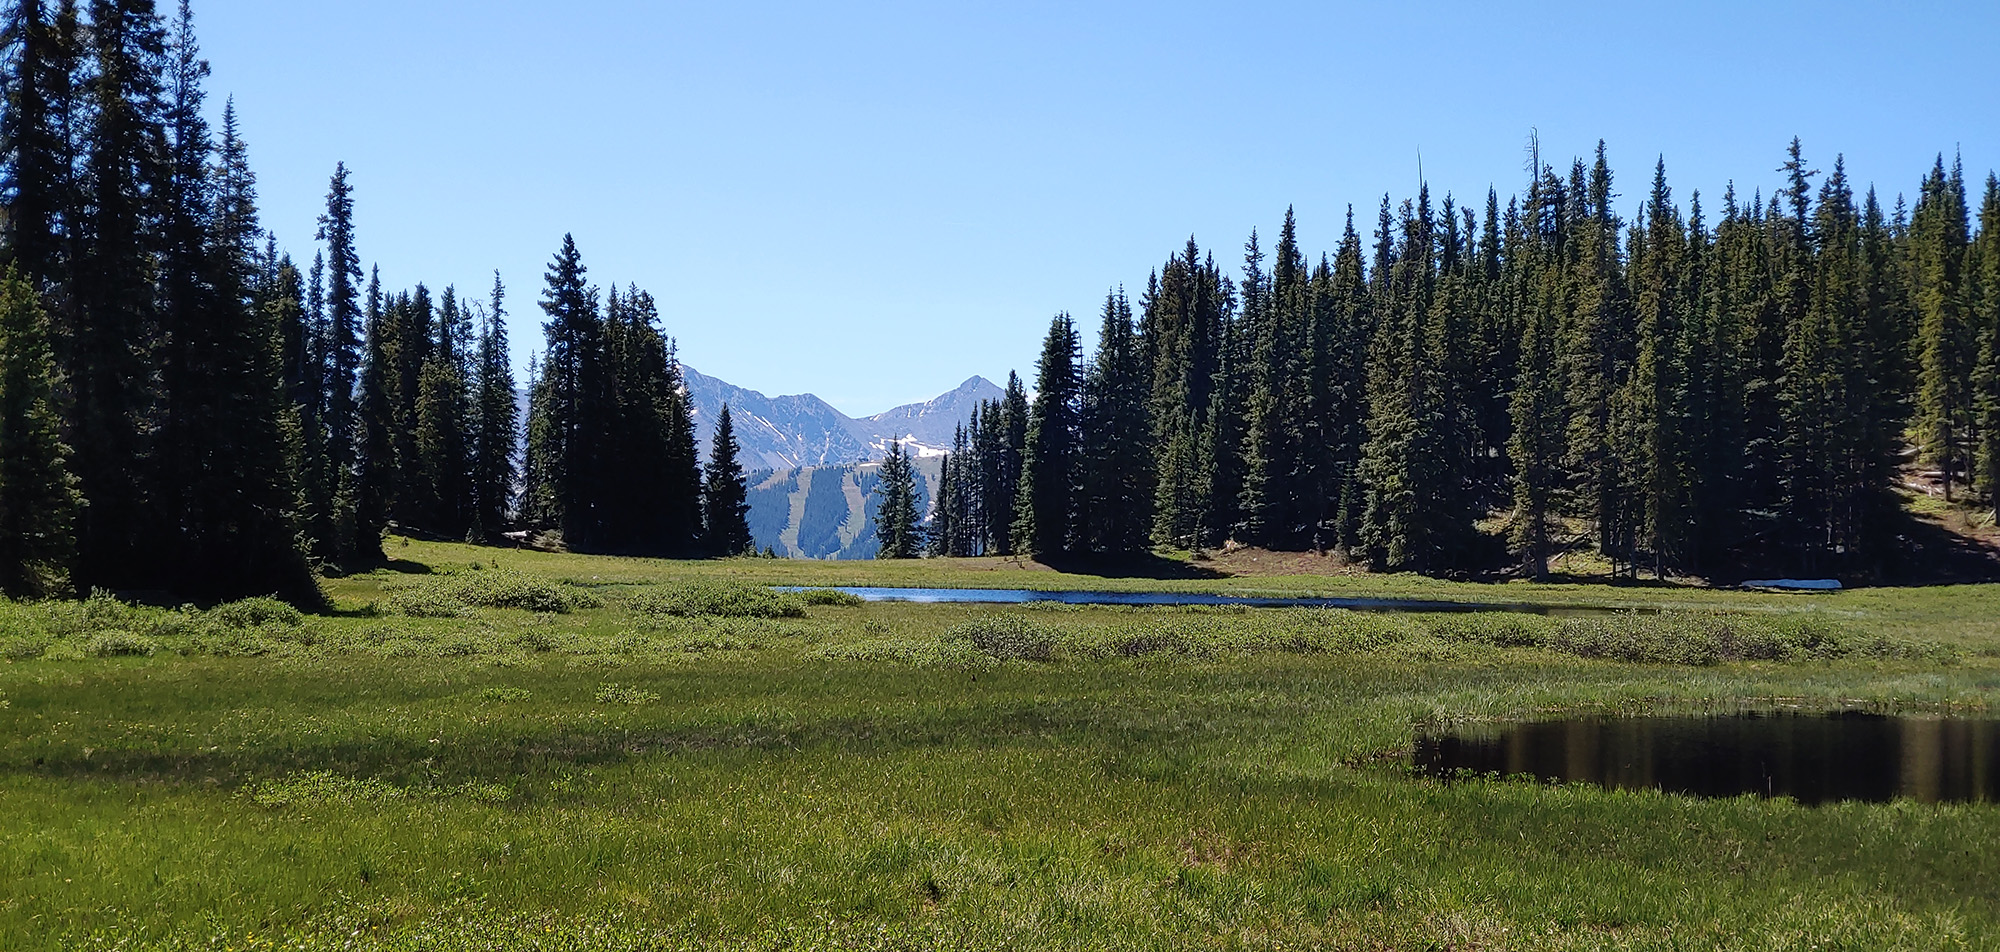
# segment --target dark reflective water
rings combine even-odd
[[[1506,612],[1566,616],[1588,616],[1618,614],[1626,610],[1590,607],[1364,598],[1238,596],[1196,593],[1069,591],[1046,591],[1015,589],[972,589],[847,587],[836,589],[872,602],[952,603],[975,604],[1022,604],[1045,602],[1080,605],[1294,607],[1338,608],[1359,611],[1392,612]]]
[[[1418,736],[1413,760],[1418,771],[1447,778],[1464,769],[1480,774],[1529,775],[1546,782],[1581,781],[1618,789],[1649,789],[1704,797],[1787,796],[1807,805],[1847,800],[1880,802],[1902,797],[1927,802],[2000,802],[2000,721],[1902,718],[1857,714],[1825,716],[1775,715],[1669,718],[1594,718],[1473,728],[1463,733]]]

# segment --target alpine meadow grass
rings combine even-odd
[[[2000,944],[2000,805],[1845,804],[1809,808],[1784,800],[1709,800],[1488,778],[1442,784],[1404,766],[1420,725],[1595,713],[1875,710],[1931,716],[1991,714],[2000,698],[1999,592],[1962,588],[1945,604],[1884,590],[1802,598],[1661,590],[1643,616],[1374,615],[1322,610],[925,606],[771,594],[756,586],[796,567],[795,584],[949,578],[951,566],[821,566],[746,560],[703,564],[594,559],[412,543],[394,570],[330,581],[335,613],[309,617],[261,600],[201,610],[134,607],[109,598],[0,608],[0,947],[27,949],[1597,949],[1978,949]],[[1589,594],[1508,586],[1490,599],[1522,603]],[[1070,587],[1138,582],[1056,576]]]

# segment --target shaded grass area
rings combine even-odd
[[[1889,607],[1766,611],[1569,620],[1507,615],[1390,617],[1341,612],[882,605],[744,591],[737,563],[708,568],[554,556],[548,562],[440,545],[421,576],[385,573],[334,582],[342,615],[309,619],[263,601],[178,613],[109,603],[0,607],[0,639],[49,639],[36,654],[12,648],[0,679],[0,949],[1011,949],[1548,948],[1973,949],[2000,945],[2000,806],[1719,801],[1487,780],[1439,785],[1402,767],[1416,724],[1581,712],[1686,713],[1773,709],[1986,713],[2000,708],[2000,640],[1963,615],[1978,599],[1914,608],[1920,621],[1876,625]],[[558,612],[536,597],[412,618],[386,594],[462,584],[475,553],[504,585],[579,597]],[[110,630],[149,640],[151,651],[83,651]],[[205,649],[225,634],[261,651]]]

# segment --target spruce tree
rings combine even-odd
[[[566,544],[586,552],[601,534],[598,482],[603,476],[598,458],[605,414],[601,327],[596,290],[585,283],[586,271],[572,237],[567,235],[546,274],[542,308],[549,319],[544,325],[547,344],[531,420],[530,463],[541,486],[537,515],[562,530]]]
[[[467,358],[471,335],[469,315],[460,308],[455,288],[448,286],[442,296],[436,335],[421,372],[415,416],[417,467],[421,475],[423,521],[418,524],[434,534],[451,539],[464,538],[472,528],[472,461],[468,438],[472,410]]]
[[[658,490],[665,500],[666,544],[669,551],[695,552],[702,545],[704,528],[701,495],[701,474],[692,403],[677,354],[677,346],[673,338],[664,339],[664,373],[658,392],[667,431],[665,465]],[[652,314],[653,300],[647,295],[641,302],[646,314]]]
[[[64,250],[81,222],[70,125],[80,106],[77,100],[81,48],[78,18],[73,1],[53,4],[39,0],[17,0],[0,20],[0,46],[14,51],[0,66],[0,206],[7,210],[0,218],[0,255],[17,266],[29,285],[47,296],[68,298],[71,260]]]
[[[892,442],[881,468],[880,481],[875,490],[877,501],[875,524],[879,559],[911,559],[919,557],[925,550],[914,467],[900,442]]]
[[[480,333],[474,373],[473,396],[475,409],[472,460],[473,533],[486,541],[497,538],[508,523],[510,494],[516,471],[514,458],[519,421],[513,373],[505,323],[505,288],[496,270],[490,301]]]
[[[65,465],[68,449],[60,440],[60,421],[55,405],[56,370],[50,344],[50,326],[34,290],[11,263],[0,281],[0,593],[15,598],[38,598],[64,593],[75,544],[74,525],[81,498]]]
[[[359,417],[356,473],[355,519],[359,535],[368,538],[381,537],[397,510],[400,482],[396,449],[402,432],[395,405],[400,379],[397,369],[398,303],[384,300],[378,266],[372,273],[367,293],[364,320],[364,356],[359,370],[357,408]]]
[[[1548,575],[1556,524],[1561,512],[1560,494],[1565,486],[1563,464],[1566,445],[1567,409],[1558,372],[1558,350],[1565,315],[1569,312],[1567,271],[1561,244],[1561,217],[1547,212],[1555,196],[1541,186],[1548,180],[1538,170],[1529,190],[1524,229],[1510,249],[1510,264],[1516,272],[1522,303],[1522,332],[1519,348],[1519,366],[1510,401],[1512,435],[1508,446],[1514,469],[1511,541],[1525,573],[1540,580]]]
[[[1096,359],[1088,370],[1083,387],[1079,542],[1093,551],[1113,556],[1129,556],[1146,551],[1151,536],[1153,493],[1156,482],[1151,455],[1152,424],[1148,412],[1150,390],[1148,375],[1134,327],[1132,308],[1121,289],[1106,296]]]
[[[1359,476],[1360,452],[1365,441],[1368,406],[1368,348],[1375,331],[1360,239],[1355,229],[1351,206],[1329,279],[1325,309],[1331,316],[1329,355],[1326,367],[1329,410],[1326,424],[1327,474],[1322,484],[1331,517],[1323,542],[1346,552],[1357,546],[1366,490]]]
[[[1979,216],[1979,235],[1970,250],[1967,269],[1972,322],[1979,340],[1978,360],[1973,377],[1979,443],[1977,449],[1978,487],[1996,521],[2000,523],[2000,179],[1989,173]]]
[[[941,558],[952,557],[954,540],[959,530],[955,523],[954,476],[954,464],[951,456],[947,454],[940,461],[940,471],[927,533],[929,556]]]
[[[1658,162],[1644,220],[1631,247],[1628,284],[1631,290],[1636,357],[1621,404],[1620,430],[1628,444],[1617,457],[1631,468],[1631,490],[1634,494],[1634,554],[1651,553],[1655,575],[1691,562],[1697,516],[1690,497],[1692,459],[1688,440],[1695,426],[1688,413],[1687,337],[1683,333],[1682,273],[1686,266],[1685,223],[1672,203],[1663,159]]]
[[[1962,482],[1967,472],[1966,444],[1973,406],[1970,390],[1976,340],[1965,314],[1961,274],[1969,241],[1965,189],[1957,168],[1947,175],[1941,156],[1925,182],[1911,225],[1909,241],[1911,291],[1916,310],[1919,376],[1912,435],[1923,461],[1941,471],[1945,499],[1952,500],[1954,484]]]
[[[1014,532],[1016,549],[1046,560],[1071,554],[1076,541],[1081,456],[1080,431],[1080,391],[1077,367],[1079,344],[1072,321],[1066,313],[1053,319],[1038,366],[1037,393],[1030,415]]]
[[[359,418],[355,401],[361,357],[360,264],[355,246],[353,190],[344,163],[339,163],[330,181],[325,214],[320,218],[318,239],[326,244],[325,370],[327,374],[324,417],[328,449],[329,483],[333,493],[332,519],[337,551],[345,562],[366,562],[382,559],[381,538],[358,524],[357,507],[360,491],[356,466]]]
[[[726,557],[742,555],[754,551],[748,523],[747,484],[739,458],[739,446],[735,438],[729,405],[725,403],[719,412],[711,442],[711,452],[703,480],[704,540],[711,555]]]
[[[148,0],[92,0],[87,35],[90,64],[83,149],[84,214],[78,224],[89,240],[79,242],[69,326],[58,331],[66,344],[64,376],[72,395],[68,443],[75,448],[72,465],[87,503],[79,520],[78,588],[160,585],[166,565],[160,546],[169,534],[153,504],[157,489],[152,440],[158,407],[153,382],[160,330],[159,298],[152,279],[168,182],[163,67],[167,60],[164,26]]]
[[[984,493],[983,507],[987,549],[997,555],[1010,556],[1017,552],[1013,532],[1017,522],[1030,411],[1029,400],[1017,373],[1010,372],[1004,395],[988,412],[987,419],[993,431],[990,438],[992,474]]]
[[[289,453],[278,327],[256,298],[258,225],[254,181],[231,106],[224,109],[224,136],[218,152],[200,113],[208,67],[199,57],[189,5],[183,0],[173,33],[170,68],[170,173],[161,262],[162,339],[159,354],[163,404],[155,508],[171,521],[169,585],[179,594],[208,600],[276,594],[304,607],[318,608],[324,601],[296,543],[296,492]]]

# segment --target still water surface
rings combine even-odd
[[[1562,606],[1370,598],[1247,596],[1194,593],[1145,592],[1059,591],[1000,589],[845,587],[837,589],[871,602],[954,603],[967,604],[1022,604],[1046,602],[1076,605],[1151,606],[1312,607],[1384,612],[1507,612],[1567,616],[1609,615],[1629,611],[1589,606]]]
[[[1592,718],[1467,728],[1464,732],[1418,735],[1413,763],[1420,772],[1448,778],[1466,770],[1477,774],[1528,775],[1545,782],[1585,782],[1616,789],[1648,789],[1703,797],[1786,796],[1808,805],[1847,800],[1881,802],[1901,797],[1927,802],[2000,802],[2000,721],[1890,717],[1853,713],[1828,716],[1756,715],[1709,717]]]

